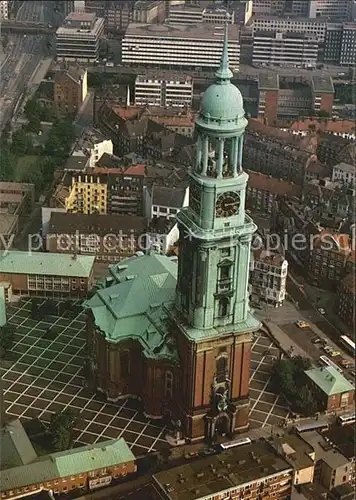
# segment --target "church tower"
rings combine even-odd
[[[217,434],[231,434],[248,429],[250,356],[252,334],[260,325],[250,312],[249,305],[248,285],[251,239],[257,227],[245,211],[245,201],[248,176],[242,169],[243,136],[247,124],[241,93],[231,82],[232,74],[229,68],[228,53],[228,23],[225,27],[223,52],[215,81],[205,92],[196,122],[196,158],[190,174],[189,193],[189,205],[178,213],[179,241],[179,262],[175,305],[172,311],[180,355],[181,373],[178,407],[180,419],[187,435],[193,439],[212,438]]]

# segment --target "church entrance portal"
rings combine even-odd
[[[218,418],[215,425],[215,434],[218,436],[224,436],[228,434],[229,432],[229,420],[227,416],[226,415],[222,415],[218,417]]]

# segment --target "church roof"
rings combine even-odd
[[[85,307],[91,311],[96,325],[108,341],[116,343],[125,339],[136,339],[142,346],[146,357],[152,358],[177,358],[177,353],[174,341],[170,333],[168,316],[164,306],[174,301],[176,285],[177,265],[177,259],[156,254],[157,253],[143,254],[136,252],[138,254],[109,267],[110,274],[99,284],[99,288],[95,295],[85,303]]]

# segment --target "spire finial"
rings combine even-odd
[[[226,83],[231,79],[233,75],[229,68],[228,45],[228,34],[229,20],[230,16],[227,12],[226,16],[226,20],[224,30],[224,37],[223,52],[221,58],[219,67],[215,75],[219,83]]]

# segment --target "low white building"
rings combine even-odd
[[[189,202],[189,188],[187,187],[179,188],[154,185],[150,188],[146,188],[144,194],[145,216],[151,220],[155,217],[174,218],[182,207],[188,206]]]
[[[179,232],[178,227],[176,221],[172,218],[168,219],[164,217],[154,217],[151,222],[149,228],[147,232],[147,246],[155,250],[164,255],[166,255],[170,249],[176,244],[179,238]]]
[[[8,1],[6,0],[1,0],[0,3],[0,20],[7,20],[8,18]]]
[[[253,250],[250,266],[249,290],[253,300],[258,302],[261,300],[278,307],[282,305],[285,299],[286,293],[286,283],[288,268],[288,262],[281,254],[262,249]]]
[[[302,17],[289,17],[285,16],[281,17],[277,16],[255,16],[252,23],[254,32],[263,31],[292,32],[316,36],[319,42],[324,42],[326,34],[327,24],[328,20],[325,18],[319,18],[311,19]]]
[[[356,165],[347,164],[342,162],[338,164],[333,167],[332,176],[332,182],[339,182],[354,186],[356,181]]]
[[[144,75],[137,75],[135,82],[135,106],[141,106],[145,105],[156,106],[165,108],[172,107],[191,107],[193,98],[193,79],[189,76],[180,75],[172,76],[171,74],[166,76],[164,73],[147,73]]]
[[[105,152],[109,155],[113,155],[113,144],[111,140],[106,138],[101,132],[93,128],[89,128],[84,131],[81,136],[77,141],[72,152],[72,156],[85,156],[88,160],[86,164],[86,168],[93,168],[98,161]]]

